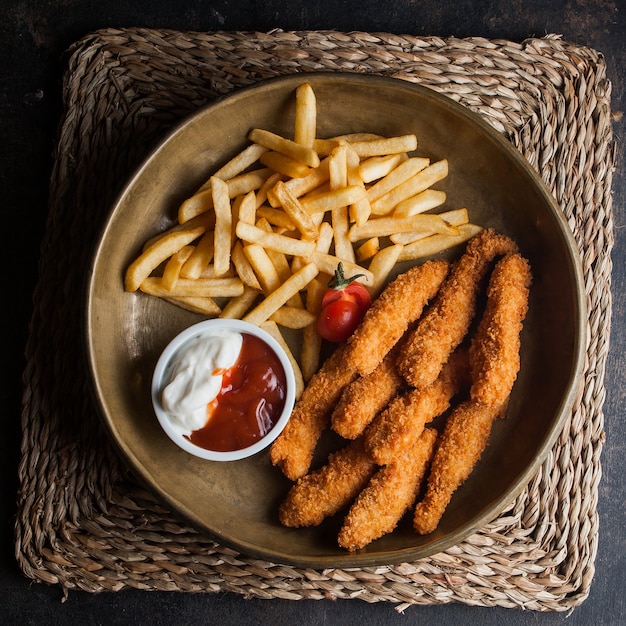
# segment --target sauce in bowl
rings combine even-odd
[[[221,389],[215,398],[207,406],[207,422],[203,427],[193,431],[188,437],[191,442],[203,448],[218,451],[232,451],[250,446],[267,434],[275,425],[284,408],[286,393],[286,379],[284,369],[275,352],[262,340],[244,332],[240,354],[234,366],[223,372]]]
[[[290,416],[295,400],[295,384],[294,373],[289,358],[281,345],[270,335],[259,327],[240,320],[214,319],[198,323],[182,332],[170,342],[161,355],[155,368],[152,384],[152,400],[157,418],[166,434],[180,447],[190,453],[208,460],[236,460],[250,456],[268,447],[283,429]]]

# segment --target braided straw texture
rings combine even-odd
[[[186,33],[162,30],[107,29],[79,41],[69,52],[63,92],[65,108],[51,183],[51,205],[43,247],[24,377],[22,454],[15,550],[23,574],[33,580],[94,592],[132,588],[150,590],[233,592],[249,597],[299,599],[347,598],[394,603],[399,611],[413,604],[459,603],[550,611],[566,611],[585,601],[593,577],[598,535],[597,497],[603,436],[604,371],[609,339],[612,230],[611,189],[613,158],[609,84],[602,55],[551,36],[519,42],[478,39],[449,39],[355,32]],[[444,93],[483,116],[525,155],[549,186],[568,219],[581,252],[589,310],[588,358],[581,395],[557,442],[535,477],[501,516],[462,543],[442,553],[415,562],[382,567],[314,570],[252,560],[196,532],[139,486],[109,440],[91,401],[81,334],[84,275],[96,237],[121,186],[150,149],[175,123],[216,97],[264,78],[296,72],[320,70],[371,72],[418,82]]]

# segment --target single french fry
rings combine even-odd
[[[175,232],[188,231],[201,227],[206,231],[212,231],[215,224],[215,216],[213,210],[199,215],[185,223],[176,223],[165,230],[149,238],[142,246],[142,251],[144,251],[159,240]]]
[[[315,263],[309,263],[295,273],[286,281],[270,294],[250,312],[242,319],[254,324],[259,325],[268,320],[271,315],[282,306],[294,295],[306,287],[309,282],[319,273],[319,269]]]
[[[245,223],[254,224],[256,220],[257,205],[255,192],[252,190],[242,197],[239,205],[237,219]]]
[[[319,235],[316,244],[316,252],[324,253],[326,254],[328,253],[333,242],[334,236],[333,229],[329,222],[323,222],[320,224]]]
[[[325,156],[330,155],[335,148],[342,143],[359,142],[363,142],[381,139],[381,136],[373,133],[351,133],[323,139],[316,138],[313,147],[319,155]]]
[[[346,187],[348,183],[347,160],[347,150],[346,145],[339,145],[332,152],[329,159],[329,176],[330,188],[333,190]]]
[[[385,217],[375,219],[371,219],[361,226],[353,225],[350,230],[349,235],[350,241],[354,242],[373,237],[382,237],[391,235],[395,233],[408,232],[419,232],[419,231],[449,235],[454,235],[458,234],[456,227],[449,224],[438,214],[417,214],[405,218]]]
[[[310,147],[304,146],[270,131],[262,129],[254,128],[248,135],[249,140],[265,146],[271,150],[282,153],[286,155],[311,167],[318,167],[321,162],[315,150]]]
[[[269,193],[276,183],[284,178],[282,174],[275,172],[268,177],[256,191],[256,201],[257,209],[259,209],[266,201],[269,202]],[[288,179],[291,180],[301,180],[299,179]]]
[[[294,141],[306,147],[313,148],[314,142],[316,137],[317,115],[317,106],[315,94],[310,84],[304,83],[296,88],[296,102],[294,132]]]
[[[216,171],[213,175],[224,180],[229,180],[242,173],[249,167],[259,160],[259,158],[269,149],[263,146],[254,143],[249,145],[229,161]],[[210,178],[200,187],[199,191],[203,191],[210,188]]]
[[[402,252],[403,246],[399,244],[395,244],[386,247],[380,250],[371,260],[368,269],[373,273],[373,283],[368,289],[373,299],[378,296],[384,287],[391,272],[395,266]]]
[[[209,264],[213,256],[214,236],[213,231],[207,231],[200,239],[197,245],[180,270],[180,277],[190,279],[199,278],[202,273]]]
[[[322,342],[322,338],[317,330],[316,324],[313,323],[303,329],[302,345],[300,359],[302,373],[305,381],[308,382],[319,368]],[[306,291],[306,309],[316,318],[320,315],[322,300],[327,288],[319,279],[319,275],[308,284]]]
[[[256,274],[245,253],[243,245],[241,241],[236,241],[231,253],[231,258],[237,274],[241,279],[245,286],[259,291],[262,289]]]
[[[291,192],[284,182],[278,181],[274,188],[274,192],[281,205],[292,220],[297,228],[306,239],[313,240],[317,238],[318,234],[318,228],[309,214],[305,211],[300,202]]]
[[[351,146],[359,156],[362,158],[399,153],[404,153],[414,151],[417,147],[417,137],[413,134],[409,134],[400,136],[375,139],[367,141],[359,141],[351,142]]]
[[[316,316],[302,307],[293,307],[288,305],[284,305],[278,309],[271,315],[269,319],[284,327],[294,329],[301,329],[315,322]]]
[[[291,256],[298,256],[307,257],[311,255],[316,247],[313,241],[297,239],[271,232],[267,232],[253,225],[239,222],[236,228],[236,232],[238,237],[246,242],[258,244],[263,247],[275,250]]]
[[[469,222],[469,216],[466,208],[462,208],[439,213],[438,215],[449,224],[456,227]],[[431,233],[425,232],[401,232],[390,235],[390,240],[394,243],[405,245],[427,237],[431,235]]]
[[[290,157],[282,153],[274,151],[267,151],[259,160],[260,163],[276,171],[276,172],[292,178],[301,178],[307,175],[311,168],[305,164]]]
[[[214,208],[216,219],[214,234],[214,264],[216,275],[220,276],[228,271],[230,267],[230,255],[232,239],[232,219],[231,206],[227,183],[216,177],[212,177],[211,182],[211,190],[213,198]]]
[[[284,350],[293,368],[295,380],[295,393],[296,399],[299,399],[304,390],[304,381],[300,367],[300,366],[290,347],[284,338],[280,330],[275,322],[269,320],[260,324],[260,327],[272,336]]]
[[[172,232],[158,240],[142,252],[128,267],[125,276],[125,290],[130,292],[136,291],[148,276],[164,261],[184,247],[191,243],[205,232],[205,227],[199,227],[189,230],[184,230]]]
[[[481,231],[483,227],[469,223],[458,226],[459,235],[446,235],[436,234],[414,242],[403,247],[403,249],[398,259],[398,262],[418,259],[437,254],[467,241]]]
[[[367,193],[361,186],[354,185],[345,187],[340,189],[325,191],[313,194],[300,198],[301,204],[306,211],[311,214],[330,211],[335,208],[344,207],[359,201],[365,197]]]
[[[372,237],[364,242],[356,251],[356,259],[360,262],[366,261],[374,256],[380,249],[380,242],[379,237]]]
[[[369,183],[382,178],[388,174],[408,157],[403,153],[388,155],[371,157],[359,163],[359,173],[364,183]]]
[[[375,203],[380,198],[384,196],[400,185],[411,179],[416,174],[422,171],[430,165],[430,159],[423,157],[414,157],[404,161],[368,189],[368,196],[371,204]]]
[[[174,305],[191,312],[213,317],[217,316],[221,313],[221,309],[213,299],[209,297],[179,296],[170,296],[166,297],[162,297],[162,299]]]
[[[260,294],[259,290],[254,289],[247,285],[244,285],[244,289],[241,295],[231,298],[224,307],[219,316],[223,318],[234,319],[239,319],[244,316],[246,312],[250,309]]]
[[[442,205],[446,200],[446,192],[433,189],[427,189],[399,203],[393,211],[393,217],[405,217],[427,211]]]
[[[347,184],[353,186],[358,186],[365,189],[365,183],[361,175],[360,168],[360,160],[357,154],[352,149],[349,144],[344,144],[346,148],[347,178]],[[371,208],[368,194],[366,193],[363,198],[350,205],[349,210],[349,216],[350,220],[358,225],[363,224],[369,217],[371,212]]]
[[[171,256],[167,262],[163,271],[162,280],[163,284],[166,289],[170,290],[174,287],[180,276],[182,268],[197,247],[191,246],[186,246]]]
[[[244,287],[242,281],[238,278],[201,278],[192,280],[179,278],[175,285],[172,289],[168,289],[164,286],[161,278],[157,277],[148,277],[141,283],[140,288],[144,293],[160,297],[181,296],[188,296],[219,298],[234,297],[243,294]]]
[[[390,212],[400,203],[428,188],[448,175],[448,161],[444,159],[430,165],[390,191],[376,200],[371,202],[371,209],[373,214],[380,215],[384,215]]]
[[[254,271],[258,281],[260,284],[264,294],[267,295],[279,287],[281,281],[276,269],[265,249],[260,244],[251,244],[243,247],[244,253]]]
[[[320,272],[333,276],[340,262],[343,264],[344,273],[348,278],[357,274],[361,275],[357,280],[365,285],[369,285],[373,284],[373,274],[367,269],[357,264],[343,260],[333,255],[316,252],[310,257],[310,261],[314,263],[318,267]]]
[[[260,218],[264,218],[272,225],[289,231],[297,229],[296,228],[295,224],[289,215],[282,209],[277,209],[263,205],[257,209],[256,215]]]

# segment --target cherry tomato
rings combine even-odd
[[[361,321],[371,303],[371,297],[364,285],[354,282],[359,275],[347,279],[344,277],[342,264],[340,262],[333,278],[329,283],[329,288],[323,297],[321,311],[317,321],[317,329],[321,336],[331,342],[338,343],[346,340],[354,331]]]

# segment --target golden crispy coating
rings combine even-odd
[[[403,353],[398,361],[398,370],[408,383],[418,388],[424,388],[434,381],[451,353],[463,340],[475,315],[477,300],[482,283],[494,260],[498,257],[516,251],[516,244],[510,239],[487,228],[469,241],[465,252],[453,267],[432,305],[426,312],[408,338]]]
[[[442,414],[450,407],[450,401],[460,390],[464,384],[469,384],[469,370],[467,350],[460,348],[452,354],[448,362],[444,366],[438,379],[423,390],[414,389],[394,399],[385,410],[378,414],[365,432],[365,448],[375,462],[381,465],[391,463],[407,450],[415,445],[424,429],[425,424]]]
[[[389,402],[404,384],[403,378],[398,374],[395,362],[397,355],[397,345],[386,356],[384,360],[368,375],[358,378],[345,388],[331,418],[332,427],[338,434],[347,439],[354,439],[361,435],[367,426],[382,409],[386,407]]]
[[[279,509],[279,518],[282,524],[290,527],[313,526],[320,524],[324,519],[335,514],[348,505],[364,487],[376,469],[375,465],[363,450],[362,441],[358,439],[350,443],[344,448],[330,455],[326,465],[301,478],[291,489]]]
[[[358,496],[347,515],[338,537],[339,545],[351,551],[359,550],[374,540],[394,530],[403,515],[413,504],[418,494],[429,461],[432,455],[437,435],[436,429],[426,428],[415,445],[404,453],[393,463],[378,470]]]
[[[487,444],[493,421],[503,408],[484,406],[470,400],[466,400],[455,408],[447,420],[432,462],[425,495],[415,508],[414,515],[414,528],[420,534],[427,534],[435,530],[454,492],[469,476]]]
[[[470,360],[472,371],[471,397],[480,403],[492,406],[499,406],[507,400],[520,369],[520,335],[522,324],[528,309],[528,299],[531,280],[531,273],[529,264],[520,254],[507,255],[497,263],[489,282],[487,305],[470,349]]]
[[[295,480],[305,475],[309,470],[318,441],[322,433],[329,423],[332,409],[343,390],[355,377],[356,373],[345,367],[343,355],[346,346],[341,346],[327,360],[316,374],[311,378],[300,399],[296,404],[286,427],[273,444],[270,450],[270,459],[273,464],[280,467],[286,477]]]
[[[345,367],[351,370],[355,370],[364,377],[375,369],[389,351],[403,335],[411,323],[418,319],[429,300],[434,297],[448,272],[449,265],[446,261],[430,261],[412,268],[400,275],[386,287],[380,295],[372,304],[365,315],[363,320],[348,341],[345,356]]]

